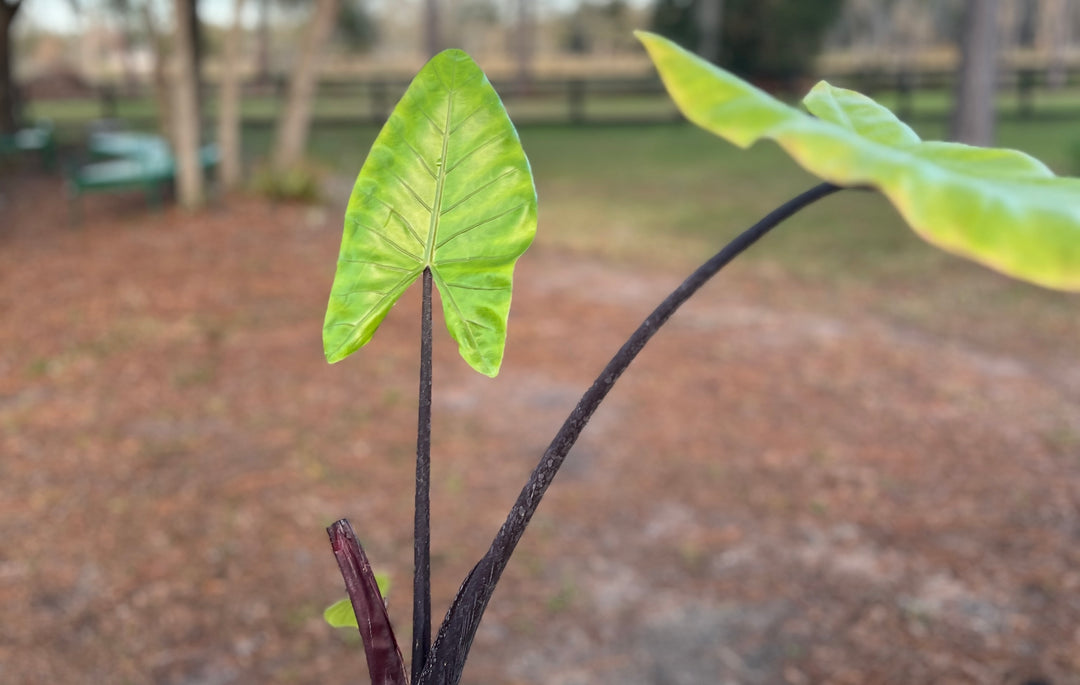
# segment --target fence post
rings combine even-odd
[[[100,88],[99,95],[101,110],[101,119],[116,119],[118,108],[116,89],[111,85],[105,85]]]
[[[586,92],[586,85],[585,80],[578,78],[568,80],[567,84],[568,104],[568,112],[570,122],[576,124],[584,123],[586,119],[586,110],[585,106]]]
[[[901,68],[896,75],[897,103],[897,111],[899,118],[906,121],[910,121],[913,115],[914,106],[913,99],[912,75],[908,70]]]
[[[388,117],[387,85],[384,79],[377,78],[369,82],[368,86],[371,109],[371,114],[372,122],[376,124],[384,123]]]
[[[1037,79],[1036,72],[1032,69],[1022,68],[1017,71],[1017,84],[1018,113],[1021,118],[1026,119],[1031,118],[1034,113],[1034,91]]]

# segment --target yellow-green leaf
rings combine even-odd
[[[340,628],[358,628],[359,624],[350,599],[346,597],[336,602],[325,609],[323,615],[324,619],[330,626]],[[382,573],[374,573],[378,589],[383,596],[387,595],[389,589],[390,581],[388,574]]]
[[[398,298],[429,267],[441,296],[446,324],[463,357],[474,369],[492,377],[497,374],[503,357],[514,265],[533,239],[536,226],[536,196],[531,171],[516,132],[496,92],[475,62],[461,50],[447,50],[433,57],[416,76],[378,136],[358,176],[348,204],[342,244],[323,329],[324,351],[329,362],[339,361],[366,344]]]
[[[349,598],[343,598],[325,609],[323,615],[324,619],[330,626],[340,628],[358,628],[359,624]]]
[[[868,186],[881,190],[915,232],[942,249],[970,258],[1010,276],[1051,288],[1080,291],[1080,179],[1058,177],[1036,159],[1018,151],[975,147],[951,143],[925,142],[887,110],[866,96],[821,82],[805,97],[804,104],[814,116],[788,105],[659,36],[638,31],[673,100],[690,121],[744,148],[763,138],[774,140],[803,168],[826,181],[843,186]]]

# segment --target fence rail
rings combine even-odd
[[[493,81],[515,121],[524,124],[560,124],[661,123],[678,119],[678,115],[657,77],[538,78],[525,85],[507,79]],[[949,100],[955,74],[947,70],[899,71],[875,67],[838,74],[829,81],[878,97],[883,95],[903,119],[941,115]],[[370,78],[361,80],[324,80],[319,86],[313,115],[317,125],[382,124],[409,83],[402,78]],[[1003,70],[999,77],[1000,103],[1003,113],[1021,116],[1066,115],[1080,117],[1080,68],[1066,71],[1064,89],[1051,89],[1044,69],[1017,69]],[[63,113],[51,116],[61,125],[97,118],[120,119],[152,124],[156,116],[149,87],[130,89],[100,87],[79,98],[83,106],[66,108],[55,101],[31,100],[34,112]],[[242,114],[245,125],[264,126],[276,121],[286,90],[283,78],[261,83],[246,83],[243,89],[244,106]],[[924,94],[939,93],[936,106],[927,106]],[[808,83],[792,84],[792,93],[805,92]],[[209,88],[207,101],[213,106],[215,91]]]

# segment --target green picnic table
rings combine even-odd
[[[10,134],[0,134],[0,155],[5,155],[23,153],[36,153],[40,155],[43,167],[47,170],[53,170],[56,165],[56,146],[53,126],[50,121],[41,121],[27,127],[22,128]]]
[[[79,198],[85,193],[125,190],[143,190],[150,207],[158,209],[161,205],[165,190],[173,182],[176,172],[175,159],[167,142],[161,136],[138,132],[97,132],[90,136],[87,146],[89,153],[96,160],[68,170],[67,181],[72,204],[72,216],[77,221],[79,217]],[[205,173],[212,171],[218,163],[219,155],[216,145],[208,144],[200,147],[200,164]]]

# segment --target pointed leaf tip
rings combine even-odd
[[[356,180],[346,213],[341,249],[323,328],[324,349],[328,362],[338,362],[367,343],[399,297],[429,266],[441,296],[446,324],[464,359],[479,372],[492,376],[498,372],[504,351],[514,266],[534,238],[536,227],[536,195],[531,170],[517,134],[496,92],[475,62],[463,51],[453,49],[440,52],[418,73],[379,134]]]
[[[978,148],[950,143],[924,142],[885,108],[866,96],[821,82],[803,102],[816,117],[789,106],[656,34],[638,32],[673,100],[690,121],[743,148],[765,138],[777,142],[802,168],[833,184],[844,186],[871,186],[883,192],[912,229],[932,244],[990,267],[1012,277],[1053,289],[1080,291],[1080,179],[1057,177],[1039,160],[1013,150]]]

